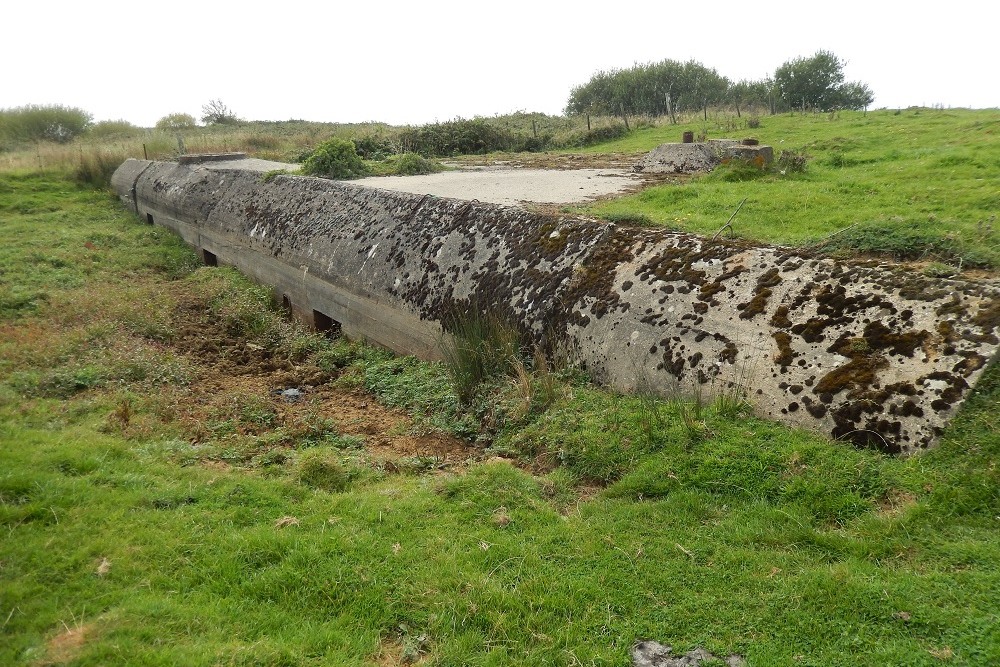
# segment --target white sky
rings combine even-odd
[[[975,108],[1000,107],[998,24],[1000,6],[989,0],[953,0],[946,2],[719,0],[709,2],[631,1],[526,2],[521,0],[396,2],[387,0],[254,2],[111,0],[6,0],[0,14],[0,108],[56,103],[85,108],[99,120],[122,118],[147,127],[168,113],[183,112],[199,117],[203,103],[218,97],[240,116],[252,120],[381,121],[404,125],[523,110],[561,113],[572,86],[586,82],[596,70],[627,67],[636,62],[694,59],[732,79],[764,77],[785,61],[827,49],[847,61],[846,78],[866,82],[876,94],[875,108],[938,104]]]

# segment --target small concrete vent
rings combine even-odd
[[[210,251],[203,249],[202,253],[203,257],[203,262],[205,266],[214,267],[218,267],[218,259],[216,255]]]
[[[317,310],[313,310],[313,325],[316,332],[325,334],[329,337],[338,337],[341,333],[341,323],[333,319],[329,316]]]

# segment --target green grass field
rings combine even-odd
[[[479,387],[469,404],[458,401],[445,367],[314,335],[285,320],[264,291],[227,269],[199,267],[196,256],[166,231],[139,223],[106,192],[79,187],[61,172],[0,172],[0,524],[0,665],[624,665],[637,638],[746,657],[749,665],[1000,665],[1000,368],[994,364],[934,450],[905,460],[859,450],[753,417],[747,406],[679,397],[621,396],[595,387],[570,366],[496,377]],[[996,209],[997,112],[921,112],[761,118],[760,139],[813,154],[806,174],[735,182],[706,178],[593,208],[634,212],[687,229],[714,233],[742,197],[750,198],[734,224],[741,235],[802,244],[855,222],[891,224],[898,215],[926,234],[956,233],[962,248],[995,268],[996,246],[977,237],[977,223]],[[374,454],[383,434],[358,434],[327,409],[339,399],[401,410],[388,436],[472,441],[462,455]],[[283,377],[318,385],[301,405],[289,406],[268,390]],[[679,131],[658,126],[600,150],[645,150]]]
[[[656,127],[638,131],[627,138],[589,150],[631,152],[646,151],[663,142],[679,141],[684,129],[713,138],[753,137],[774,148],[776,157],[784,150],[809,156],[805,173],[772,173],[748,180],[737,180],[741,174],[725,170],[678,185],[669,184],[582,209],[597,216],[644,216],[653,222],[674,229],[712,235],[719,231],[743,198],[747,200],[733,224],[739,237],[772,243],[809,246],[850,227],[849,231],[834,238],[841,250],[883,253],[898,259],[933,259],[956,267],[1000,267],[1000,224],[996,221],[1000,198],[996,175],[1000,169],[1000,111],[908,109],[903,111],[849,112],[800,116],[792,114],[760,117],[760,128],[750,129],[730,118],[715,122]]]

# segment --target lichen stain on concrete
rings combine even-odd
[[[1000,347],[1000,289],[988,284],[928,278],[894,270],[823,259],[792,250],[536,213],[492,204],[380,190],[314,178],[279,176],[264,183],[256,172],[129,160],[116,171],[112,185],[137,212],[177,231],[188,241],[291,297],[297,313],[328,309],[349,334],[369,337],[401,352],[433,357],[433,338],[459,313],[484,310],[515,325],[530,343],[571,348],[596,379],[626,391],[641,385],[666,390],[747,391],[759,413],[865,447],[905,453],[931,444]]]

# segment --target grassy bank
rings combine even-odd
[[[58,174],[0,174],[0,521],[0,664],[460,665],[623,664],[632,641],[652,637],[683,650],[702,645],[718,655],[743,654],[751,665],[993,664],[1000,661],[1000,434],[1000,373],[993,367],[934,452],[902,461],[856,450],[758,419],[741,404],[617,395],[592,386],[570,366],[544,370],[540,362],[489,378],[459,401],[446,368],[302,331],[271,306],[268,294],[227,269],[199,268],[194,254],[163,230],[140,224],[105,193],[79,187]],[[293,403],[277,391],[290,386],[305,390]]]
[[[633,152],[649,150],[662,142],[679,141],[684,129],[711,138],[753,137],[773,147],[777,156],[784,150],[807,157],[805,173],[775,170],[768,173],[726,168],[686,182],[653,187],[635,195],[583,208],[586,212],[615,219],[642,219],[674,229],[710,235],[718,232],[743,199],[747,199],[734,222],[736,236],[765,242],[808,246],[821,243],[825,251],[878,253],[893,258],[935,261],[957,267],[1000,267],[1000,226],[996,219],[1000,198],[994,177],[1000,167],[1000,113],[996,110],[948,110],[910,109],[901,111],[845,112],[834,114],[763,116],[757,129],[732,119],[642,129],[621,140],[585,150]]]

